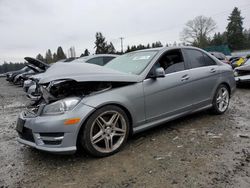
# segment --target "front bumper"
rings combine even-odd
[[[76,150],[76,146],[69,147],[59,148],[53,148],[41,146],[35,144],[35,143],[19,138],[18,137],[17,141],[23,144],[32,147],[42,151],[54,153],[63,154],[74,154]]]
[[[74,110],[61,115],[51,116],[40,116],[32,115],[27,112],[23,112],[19,115],[16,129],[19,135],[18,141],[21,143],[43,151],[54,153],[67,154],[71,154],[75,152],[77,148],[76,147],[78,134],[81,126],[84,122],[86,118],[95,109],[83,104],[79,104]],[[81,121],[75,124],[71,125],[64,125],[64,121],[70,118],[75,118],[80,116]]]
[[[238,85],[240,83],[245,84],[250,84],[250,75],[245,75],[243,76],[239,76],[235,77],[235,80]]]

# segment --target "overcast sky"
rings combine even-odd
[[[202,15],[213,18],[217,24],[217,31],[224,31],[227,24],[227,18],[235,6],[239,8],[245,18],[244,23],[244,28],[250,28],[250,0],[211,0],[209,1],[199,0],[135,0],[38,0],[0,0],[0,65],[4,61],[23,61],[23,57],[28,56],[35,56],[39,53],[45,54],[46,50],[51,49],[53,53],[61,45],[66,53],[71,46],[75,46],[76,54],[80,55],[87,47],[92,54],[94,50],[95,33],[98,31],[102,32],[106,39],[114,44],[116,49],[120,51],[120,42],[119,37],[124,37],[124,46],[141,43],[145,44],[160,41],[164,44],[180,40],[180,34],[186,22],[199,15]]]

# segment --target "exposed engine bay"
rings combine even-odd
[[[133,84],[130,82],[112,82],[102,81],[104,82],[98,81],[78,82],[74,80],[56,80],[58,81],[53,81],[48,84],[40,85],[39,89],[41,93],[41,99],[35,103],[37,104],[42,103],[40,102],[44,100],[46,103],[50,103],[67,97],[73,96],[82,97],[95,94],[97,93],[106,91],[115,88],[124,86],[129,84]]]

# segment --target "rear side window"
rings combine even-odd
[[[198,50],[192,49],[185,49],[185,54],[188,59],[190,69],[191,68],[195,68],[207,66],[216,65],[216,62],[206,54]]]
[[[116,57],[103,57],[103,61],[104,65],[108,63],[110,61]]]
[[[87,63],[94,64],[102,66],[104,65],[103,58],[104,57],[97,57],[92,59],[91,59],[87,61]]]
[[[193,49],[185,49],[185,53],[189,60],[189,64],[190,68],[196,68],[200,67],[207,66],[207,64],[204,58],[203,53],[197,50]]]

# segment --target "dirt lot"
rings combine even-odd
[[[16,140],[17,134],[15,131],[15,125],[18,114],[28,102],[24,95],[21,88],[11,85],[2,78],[0,78],[0,172],[0,188],[7,187],[250,187],[250,89],[238,89],[231,101],[230,107],[226,114],[221,116],[214,116],[206,112],[198,113],[166,124],[130,138],[127,145],[122,151],[115,155],[107,158],[98,159],[89,157],[83,154],[77,154],[69,156],[54,155],[38,151],[20,144]]]

